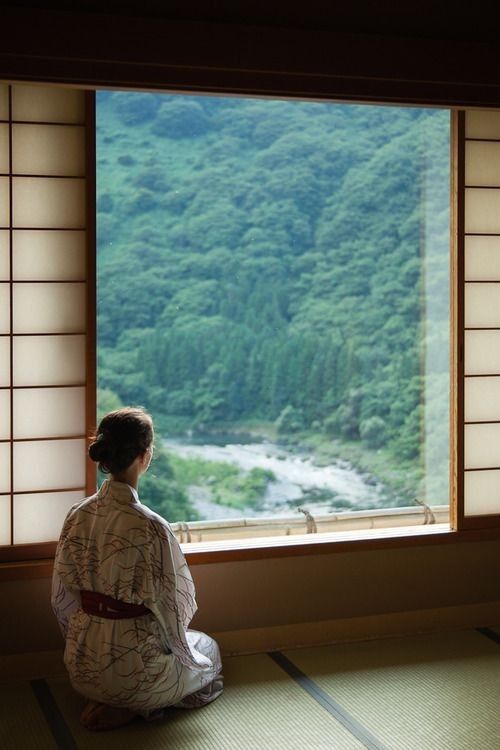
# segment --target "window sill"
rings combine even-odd
[[[422,526],[404,527],[383,530],[379,529],[311,535],[307,534],[290,537],[267,537],[267,538],[184,544],[181,547],[190,566],[231,562],[363,551],[370,551],[486,541],[500,540],[500,526],[481,529],[453,530],[447,523]],[[53,558],[47,558],[0,563],[0,581],[45,578],[52,577]]]
[[[324,533],[269,537],[248,539],[204,542],[181,544],[182,549],[190,565],[202,564],[206,562],[221,562],[232,560],[243,560],[293,556],[325,554],[346,550],[379,548],[389,546],[402,546],[425,543],[426,539],[442,538],[452,533],[448,523],[421,526],[409,526],[396,528],[355,530]]]
[[[190,566],[205,564],[326,554],[360,551],[382,550],[396,548],[428,546],[500,539],[500,528],[475,529],[458,531],[450,528],[448,523],[431,525],[357,531],[285,537],[272,537],[250,540],[181,544],[183,551]]]

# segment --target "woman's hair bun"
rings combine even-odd
[[[103,438],[102,434],[99,434],[94,442],[90,444],[88,452],[90,457],[93,461],[98,463],[104,459],[107,453],[107,448],[105,440]]]

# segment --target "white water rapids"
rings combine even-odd
[[[295,455],[271,443],[265,442],[261,443],[216,445],[210,444],[198,445],[169,440],[164,443],[167,450],[183,458],[197,457],[209,461],[230,463],[247,472],[256,467],[272,471],[277,480],[270,483],[264,499],[265,509],[258,511],[245,509],[245,516],[266,515],[290,515],[290,501],[298,501],[310,490],[326,490],[355,506],[369,504],[379,506],[383,505],[384,486],[361,474],[346,462],[339,460],[327,466],[318,466],[313,463],[313,457]],[[190,499],[204,518],[214,519],[242,516],[241,510],[221,506],[211,501],[209,488],[191,487],[189,491]],[[314,509],[316,513],[331,511],[331,503],[324,499],[315,500],[303,498],[305,507]]]

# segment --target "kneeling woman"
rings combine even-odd
[[[122,408],[103,417],[88,455],[110,476],[96,494],[74,505],[65,520],[56,553],[53,578],[52,604],[65,638],[65,661],[73,687],[89,700],[81,716],[82,724],[91,729],[109,729],[126,723],[138,714],[150,720],[162,715],[162,709],[169,706],[188,708],[204,705],[218,697],[222,691],[221,661],[218,646],[208,635],[187,629],[196,609],[194,584],[180,547],[167,522],[140,502],[137,491],[139,478],[148,468],[153,452],[153,424],[150,416],[140,408]]]

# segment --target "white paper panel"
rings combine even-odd
[[[14,391],[14,438],[60,437],[80,435],[85,435],[85,388],[55,388],[23,389]]]
[[[0,283],[0,334],[10,333],[10,288],[8,283]]]
[[[470,282],[465,284],[465,327],[500,327],[500,283],[486,283],[482,284]]]
[[[465,421],[487,421],[500,420],[500,377],[474,377],[465,379],[464,391],[465,405]]]
[[[73,488],[85,486],[86,441],[83,439],[69,440],[39,441],[14,443],[14,492],[66,488]]]
[[[29,125],[19,124],[13,126],[13,174],[84,176],[85,172],[85,131],[83,127],[71,126]],[[0,148],[1,146],[1,131],[0,133]]]
[[[469,188],[465,190],[465,233],[500,233],[500,189],[494,189]]]
[[[14,544],[22,544],[53,541],[58,541],[64,520],[70,508],[76,503],[84,498],[86,490],[82,489],[73,492],[39,493],[20,495],[14,495]]]
[[[84,231],[23,230],[13,232],[13,280],[83,280],[86,276],[86,236]]]
[[[465,279],[470,281],[479,280],[483,281],[492,280],[496,280],[500,281],[500,237],[488,237],[470,236],[465,238]]]
[[[491,374],[500,374],[500,331],[465,331],[464,359],[465,375]]]
[[[467,138],[496,138],[500,139],[500,111],[496,110],[468,110],[466,113],[466,122],[465,133]]]
[[[85,359],[85,336],[32,336],[14,337],[13,341],[14,351],[14,366],[13,370],[14,386],[67,385],[76,385],[85,383],[86,372]]]
[[[10,276],[9,242],[9,232],[6,230],[0,230],[0,280],[9,280]]]
[[[0,390],[0,440],[6,439],[10,439],[11,435],[10,426],[10,390]]]
[[[466,516],[473,515],[479,515],[500,513],[500,470],[482,471],[465,472],[464,479],[464,511]]]
[[[0,545],[6,545],[10,544],[10,496],[0,496]]]
[[[14,284],[13,323],[15,333],[82,333],[85,329],[85,283],[26,283],[18,282]]]
[[[0,119],[5,119],[6,121],[9,117],[8,88],[8,84],[0,84]]]
[[[8,124],[0,124],[0,173],[9,173],[9,128]]]
[[[17,228],[84,228],[85,224],[85,181],[81,179],[72,179],[33,177],[18,177],[13,179],[13,226]]]
[[[0,443],[0,492],[10,492],[11,488],[10,477],[10,443]]]
[[[481,424],[479,425],[465,425],[464,431],[465,439],[465,469],[486,468],[500,468],[500,424]]]
[[[13,119],[17,121],[62,122],[84,124],[84,91],[53,86],[41,86],[20,84],[12,86],[12,97]]]
[[[491,186],[500,186],[500,143],[476,142],[473,141],[466,143],[465,156],[465,185]]]
[[[6,336],[0,336],[0,387],[10,386],[10,339]]]
[[[8,227],[10,222],[9,215],[9,177],[0,177],[0,227]]]

